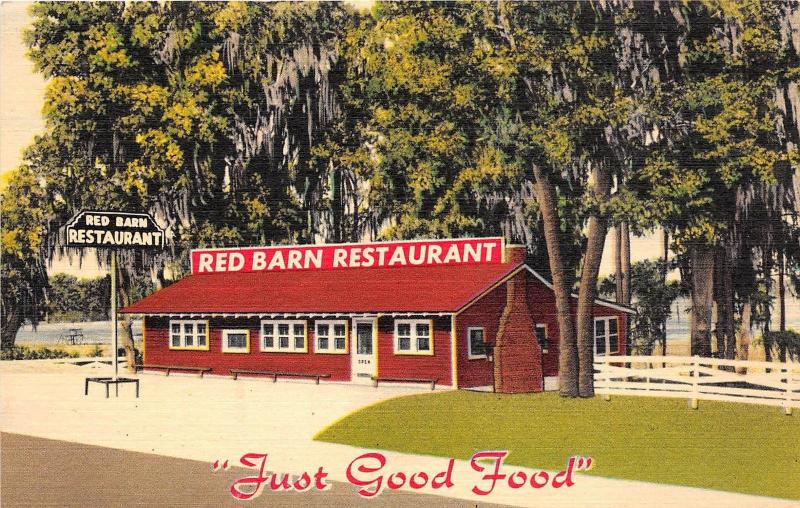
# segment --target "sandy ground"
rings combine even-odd
[[[345,472],[351,460],[368,451],[347,446],[313,441],[313,436],[324,427],[358,408],[392,397],[425,391],[419,387],[386,386],[378,388],[350,384],[324,383],[318,386],[313,383],[243,379],[235,382],[228,378],[154,374],[141,374],[141,399],[134,398],[132,386],[120,386],[120,398],[105,399],[102,386],[91,386],[89,397],[83,394],[83,379],[87,376],[108,375],[111,367],[92,362],[81,367],[48,361],[0,362],[0,431],[202,462],[210,466],[216,460],[235,462],[246,452],[268,453],[268,470],[298,474],[324,466],[333,481],[346,481]],[[578,475],[572,488],[514,489],[499,486],[487,497],[477,496],[470,491],[479,477],[466,461],[456,461],[452,489],[423,489],[419,492],[461,499],[470,505],[489,502],[519,506],[618,506],[713,507],[761,507],[798,506],[797,502],[699,489]],[[387,459],[386,472],[440,471],[448,465],[446,459],[389,452],[383,452]],[[209,478],[199,475],[196,481],[203,482]]]

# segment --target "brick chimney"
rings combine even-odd
[[[523,393],[543,391],[542,352],[535,335],[534,325],[527,302],[526,279],[526,272],[522,271],[507,281],[507,301],[501,318],[498,332],[494,347],[494,371],[495,391],[499,393]]]
[[[504,258],[504,262],[508,264],[515,265],[522,263],[525,261],[527,249],[525,245],[514,244],[510,244],[505,246]]]

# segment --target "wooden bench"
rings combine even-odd
[[[308,373],[286,372],[262,371],[258,370],[236,369],[230,369],[230,373],[235,381],[239,375],[261,375],[270,376],[273,378],[273,382],[276,382],[278,377],[291,377],[315,379],[316,384],[319,384],[320,379],[326,379],[331,377],[331,374]]]
[[[205,373],[212,371],[212,368],[208,367],[197,367],[185,366],[165,365],[140,364],[135,364],[135,371],[137,372],[147,369],[158,370],[166,370],[166,376],[169,376],[171,371],[186,371],[199,373],[201,378],[203,377]]]
[[[228,369],[234,379],[232,380],[237,380],[239,375],[256,375],[275,376],[275,373],[271,371],[252,370],[242,369]]]
[[[387,382],[410,383],[425,383],[431,385],[431,390],[434,390],[438,379],[405,378],[395,377],[374,377],[373,375],[372,379],[376,388],[380,382]]]
[[[291,377],[304,378],[315,379],[316,384],[319,384],[320,379],[323,378],[327,379],[331,377],[331,374],[304,373],[288,372],[276,372],[272,374],[274,383],[278,377]]]

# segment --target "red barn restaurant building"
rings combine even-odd
[[[495,387],[498,392],[512,393],[557,389],[559,336],[552,285],[524,262],[525,247],[504,245],[501,238],[200,250],[193,251],[191,275],[121,310],[125,313],[143,316],[143,365],[211,368],[210,374],[231,376],[231,369],[321,376],[328,381],[348,382],[395,381],[427,381],[450,388]],[[625,319],[633,310],[598,299],[594,307],[596,355],[625,353]]]

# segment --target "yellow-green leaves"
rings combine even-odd
[[[219,85],[224,82],[227,76],[224,66],[219,60],[219,54],[216,50],[199,57],[194,64],[186,69],[184,73],[187,85],[191,87],[198,87],[207,88],[213,91]]]

